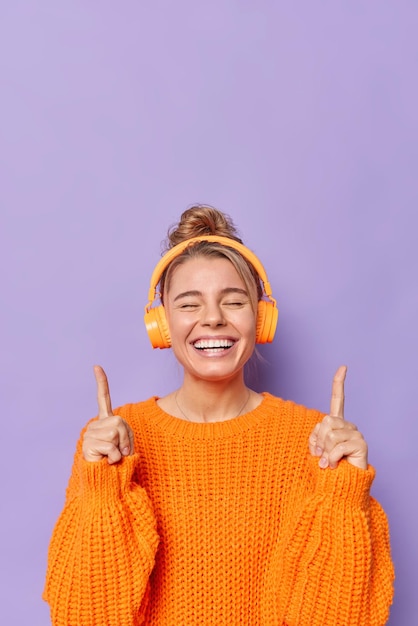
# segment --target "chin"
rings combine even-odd
[[[243,353],[239,355],[235,354],[234,357],[226,355],[218,357],[201,357],[195,354],[189,355],[174,351],[174,353],[179,363],[183,368],[184,374],[196,379],[205,380],[209,382],[224,381],[230,379],[235,379],[243,375],[244,367],[252,355],[252,351],[247,354]]]
[[[244,366],[243,364],[242,366],[231,369],[222,367],[194,368],[184,368],[186,374],[187,373],[192,377],[211,382],[221,382],[229,379],[233,379],[238,377],[242,375]]]

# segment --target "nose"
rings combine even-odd
[[[225,325],[225,318],[224,313],[221,306],[217,303],[210,303],[205,306],[202,311],[201,324],[204,326],[216,327]]]

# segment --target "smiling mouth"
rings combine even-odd
[[[198,340],[193,344],[194,348],[200,351],[215,352],[221,352],[225,350],[229,350],[235,343],[234,341],[226,339],[220,340]]]

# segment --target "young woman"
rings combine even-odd
[[[50,603],[53,626],[221,625],[276,626],[381,626],[387,621],[393,590],[393,574],[386,516],[369,491],[375,472],[367,460],[367,445],[356,427],[344,419],[344,365],[337,370],[332,386],[329,415],[247,388],[243,371],[257,344],[272,341],[277,320],[277,310],[262,264],[241,242],[229,217],[210,207],[196,206],[184,212],[177,227],[169,233],[169,250],[154,270],[145,320],[153,347],[171,347],[184,372],[182,386],[166,396],[112,409],[107,377],[101,367],[95,366],[99,416],[88,424],[79,440],[65,506],[52,536],[44,598]],[[157,285],[162,303],[153,307]]]

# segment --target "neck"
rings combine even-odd
[[[222,421],[236,417],[248,410],[252,393],[242,379],[223,381],[192,381],[186,378],[175,394],[176,408],[182,414],[178,416],[190,421],[201,422],[211,422]]]

